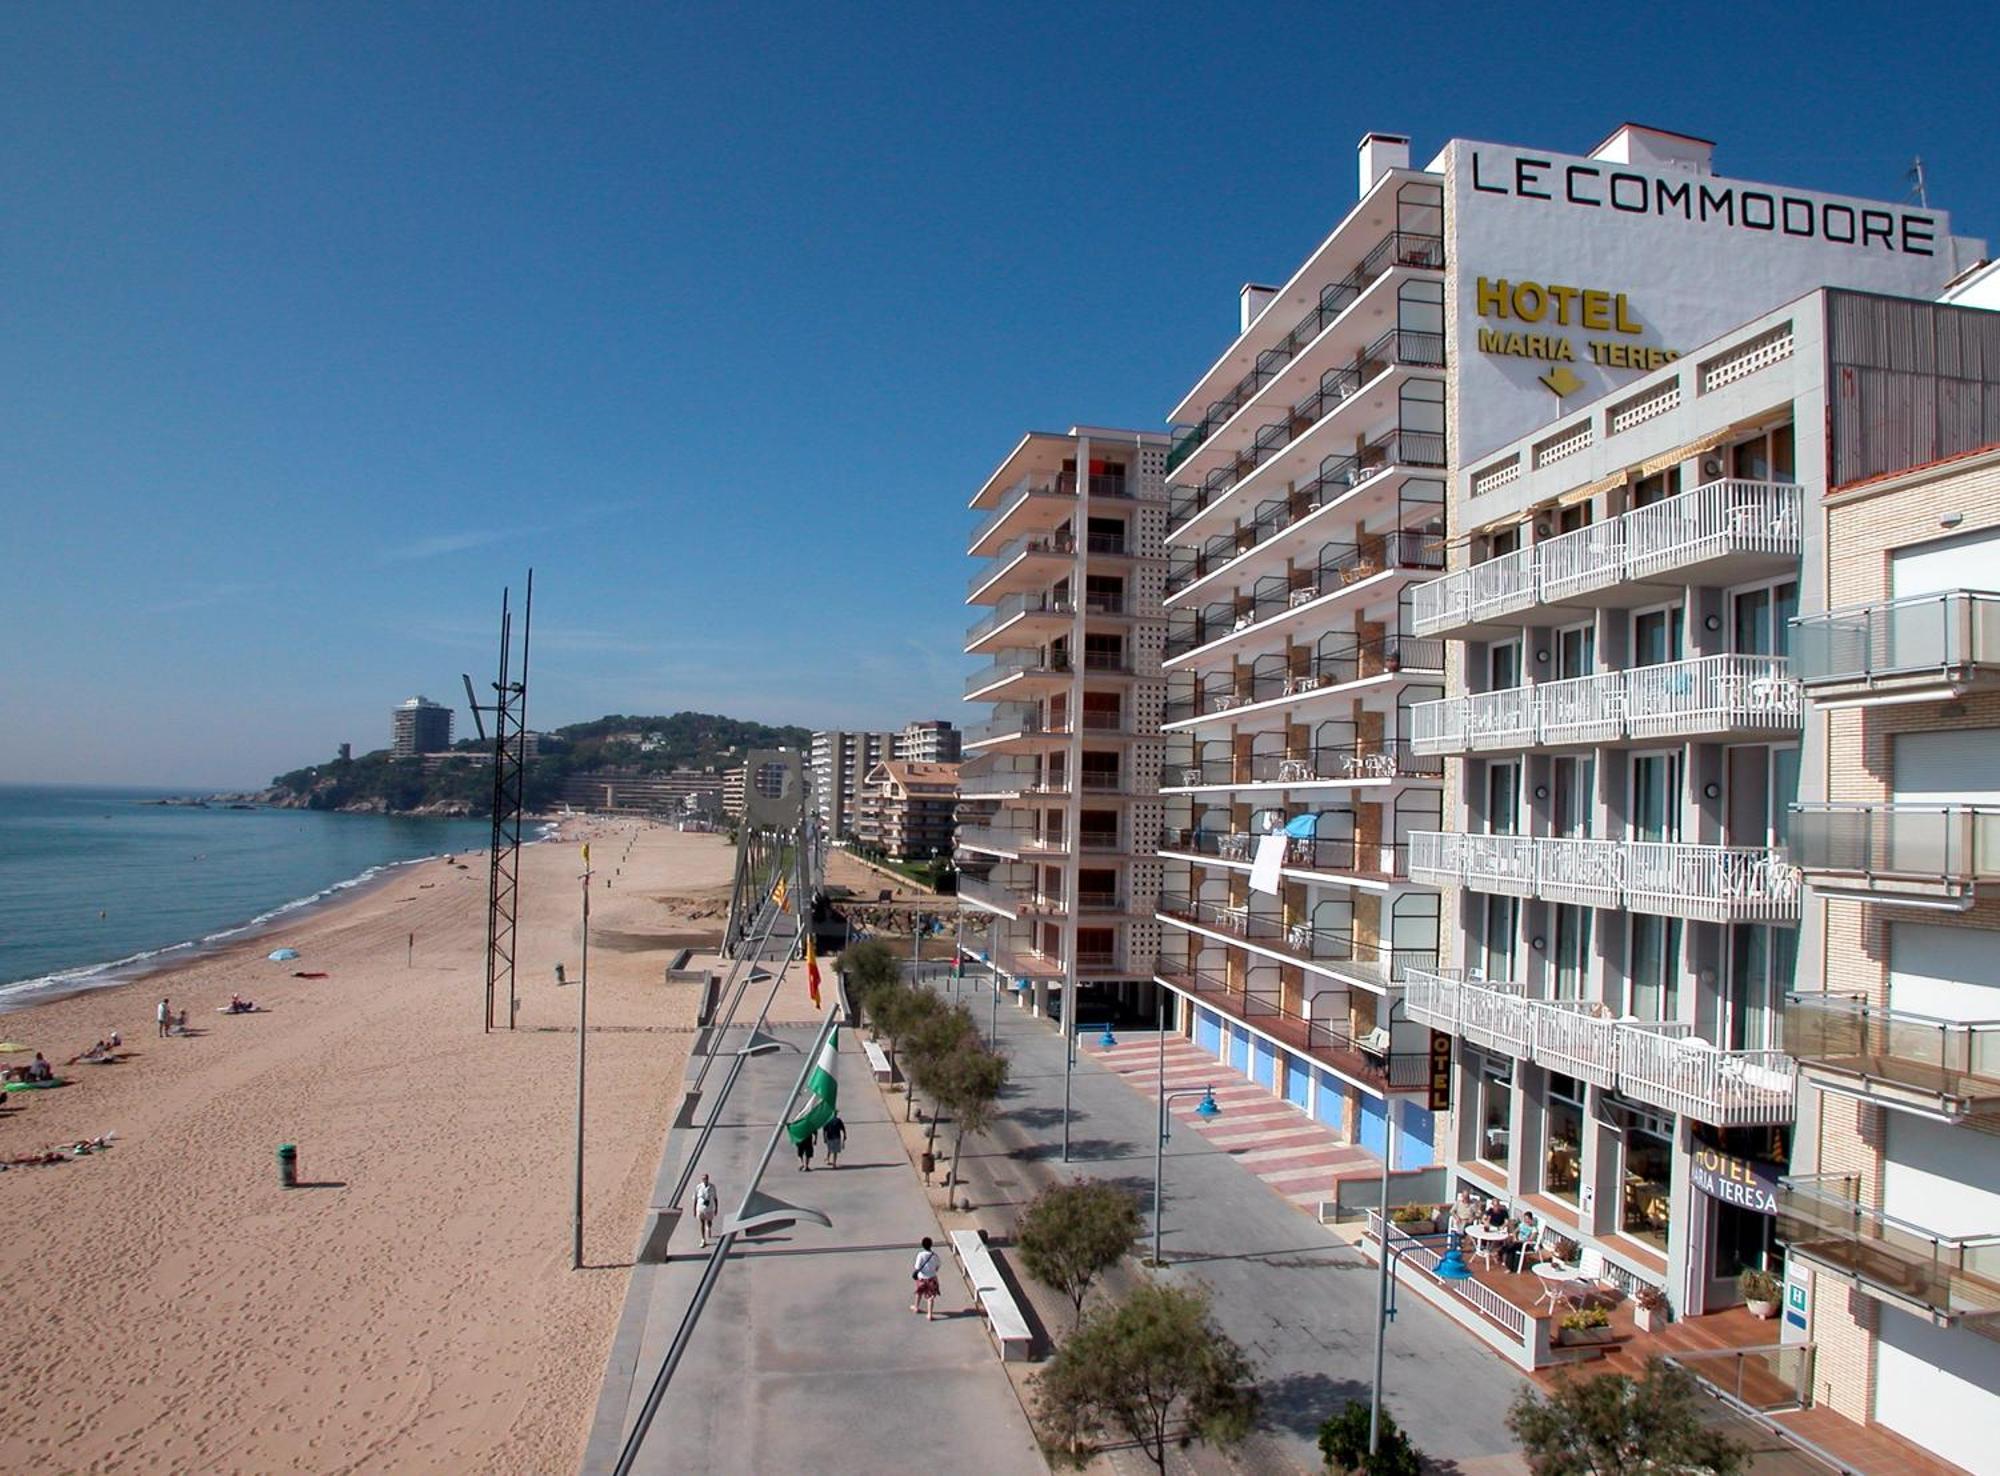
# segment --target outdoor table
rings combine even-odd
[[[1552,1314],[1560,1303],[1570,1299],[1570,1294],[1565,1288],[1580,1278],[1580,1272],[1578,1268],[1557,1263],[1543,1262],[1532,1266],[1532,1273],[1542,1284],[1542,1294],[1536,1306],[1546,1302]]]
[[[1494,1253],[1497,1248],[1511,1243],[1514,1238],[1513,1232],[1505,1227],[1476,1226],[1467,1232],[1476,1244],[1475,1257],[1491,1267],[1494,1263]]]

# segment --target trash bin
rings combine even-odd
[[[555,983],[559,986],[566,984],[565,971],[565,965],[561,962],[557,962],[554,967],[554,973]]]
[[[927,1150],[921,1154],[920,1165],[923,1176],[928,1179],[934,1174],[936,1166],[935,1154],[931,1151]]]
[[[281,1187],[288,1189],[297,1187],[297,1149],[295,1144],[286,1143],[278,1146],[277,1151],[278,1170]]]

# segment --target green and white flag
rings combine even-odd
[[[810,1099],[805,1111],[797,1118],[787,1123],[787,1131],[793,1143],[798,1144],[815,1134],[836,1115],[838,1089],[835,1075],[838,1031],[836,1026],[829,1034],[824,1046],[805,1083]]]

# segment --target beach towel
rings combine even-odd
[[[1249,881],[1249,889],[1275,895],[1279,892],[1280,874],[1286,852],[1286,838],[1281,832],[1260,835]]]

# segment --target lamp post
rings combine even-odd
[[[1163,998],[1159,1007],[1160,1063],[1158,1133],[1156,1147],[1155,1193],[1153,1207],[1152,1262],[1157,1268],[1161,1263],[1161,1216],[1163,1193],[1164,1148],[1170,1136],[1170,1103],[1174,1098],[1200,1096],[1202,1100],[1195,1110],[1197,1115],[1206,1121],[1220,1115],[1220,1109],[1213,1098],[1212,1085],[1198,1090],[1192,1088],[1169,1092],[1165,1083],[1164,1002]]]
[[[1382,1277],[1375,1345],[1375,1364],[1370,1406],[1369,1449],[1371,1461],[1379,1452],[1386,1331],[1395,1314],[1393,1269],[1396,1258],[1420,1247],[1423,1242],[1440,1236],[1405,1236],[1408,1244],[1392,1247],[1389,1238],[1391,1227],[1387,1209],[1385,1188],[1384,1206],[1379,1220]],[[1440,1281],[1459,1282],[1473,1279],[1473,1273],[1464,1261],[1460,1247],[1460,1233],[1454,1230],[1445,1235],[1446,1252],[1432,1272]]]

